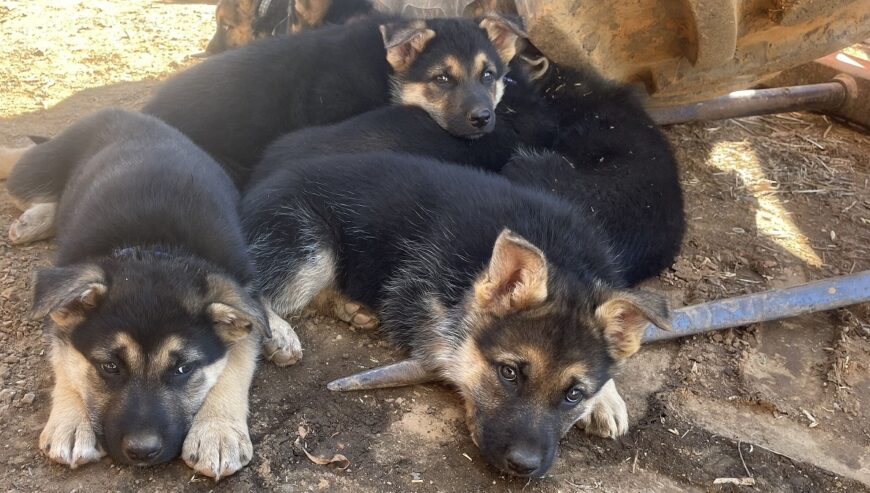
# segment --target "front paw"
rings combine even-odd
[[[39,441],[39,447],[47,457],[53,461],[67,465],[74,469],[80,465],[99,460],[105,453],[100,446],[86,413],[73,410],[67,410],[63,412],[53,409],[48,421],[41,433]]]
[[[185,440],[182,451],[182,457],[189,467],[198,473],[213,478],[217,481],[224,477],[230,476],[248,464],[252,457],[253,447],[249,436],[247,424],[243,421],[239,422],[228,420],[201,420],[194,423]]]
[[[15,245],[20,245],[51,238],[54,234],[54,225],[56,210],[56,204],[52,203],[42,203],[33,205],[22,213],[10,226],[8,234],[10,242]]]
[[[268,310],[268,320],[272,337],[262,339],[263,353],[266,359],[281,367],[296,364],[302,357],[302,349],[300,340],[291,325],[272,310]]]
[[[616,388],[614,382],[610,379],[594,398],[594,402],[590,403],[592,407],[591,412],[579,421],[578,425],[589,434],[607,438],[616,438],[628,433],[628,415],[626,405]]]

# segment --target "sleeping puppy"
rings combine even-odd
[[[36,205],[56,211],[57,251],[53,266],[37,271],[32,313],[35,318],[46,318],[50,328],[51,360],[55,378],[51,413],[38,442],[48,458],[74,468],[108,454],[117,462],[139,465],[157,464],[181,455],[193,470],[217,479],[235,473],[252,459],[252,446],[247,427],[248,393],[259,352],[260,333],[269,333],[269,320],[252,284],[254,270],[248,255],[237,212],[239,197],[234,185],[220,166],[179,132],[152,117],[110,108],[80,120],[55,138],[31,148],[18,157],[7,183],[10,194],[25,208]],[[279,363],[291,363],[301,355],[297,340],[277,356]]]

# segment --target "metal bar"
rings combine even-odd
[[[674,311],[672,317],[672,331],[664,331],[651,324],[646,330],[643,339],[645,343],[682,337],[717,330],[796,316],[808,313],[834,309],[859,303],[870,301],[870,270],[854,274],[826,279],[786,288],[757,293],[714,301],[682,308]]]
[[[835,81],[824,83],[766,89],[755,89],[738,91],[716,98],[686,105],[646,109],[652,118],[658,125],[664,125],[694,121],[706,121],[784,112],[814,110],[831,110],[839,108],[847,98],[847,89],[843,83]]]

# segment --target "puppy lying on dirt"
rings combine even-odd
[[[595,223],[588,208],[579,208],[546,192],[513,184],[501,176],[407,154],[383,152],[330,156],[287,162],[267,179],[253,184],[243,202],[243,220],[258,271],[261,291],[280,315],[294,315],[309,306],[358,326],[371,327],[380,319],[383,333],[413,356],[401,383],[433,373],[455,386],[464,398],[470,434],[488,462],[510,474],[541,477],[552,465],[561,436],[577,423],[598,436],[620,436],[627,431],[627,412],[610,376],[620,363],[638,350],[642,333],[649,322],[667,328],[668,314],[664,300],[650,293],[627,289],[621,257],[610,248],[610,239]]]
[[[423,108],[440,126],[455,135],[473,139],[491,131],[495,123],[494,109],[502,95],[504,74],[516,51],[517,40],[525,34],[512,22],[499,17],[466,19],[397,20],[377,17],[343,26],[328,27],[281,38],[267,39],[209,59],[167,80],[144,108],[144,112],[158,117],[178,129],[225,166],[238,185],[242,186],[267,145],[280,135],[299,128],[333,123],[394,101]]]
[[[260,333],[269,331],[267,316],[252,286],[253,271],[237,214],[239,194],[221,167],[180,133],[153,117],[109,108],[77,122],[56,137],[4,162],[10,194],[25,208],[35,206],[56,211],[57,249],[54,266],[37,271],[32,313],[35,318],[47,317],[50,326],[51,358],[55,379],[50,417],[39,439],[40,448],[53,460],[73,467],[99,459],[107,452],[117,462],[149,466],[181,456],[196,472],[217,478],[233,474],[250,461],[253,451],[247,428],[248,392],[259,352]],[[298,341],[288,341],[278,358],[280,363],[291,363],[301,356]]]

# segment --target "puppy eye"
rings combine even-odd
[[[517,370],[513,366],[507,365],[502,365],[499,369],[499,373],[502,378],[507,381],[512,382],[516,381],[517,377]]]
[[[433,80],[438,84],[443,85],[449,84],[451,82],[451,78],[448,75],[444,74],[440,74],[436,76],[435,76]]]
[[[578,403],[583,397],[583,392],[581,388],[577,387],[574,387],[568,391],[565,396],[565,400],[569,403],[574,404]]]
[[[178,376],[190,374],[194,369],[195,365],[192,363],[187,363],[176,367],[173,373]]]
[[[481,82],[485,83],[486,84],[492,83],[495,79],[495,75],[493,71],[489,70],[485,70],[481,75]]]
[[[223,21],[221,21],[220,24],[220,29],[224,31],[228,31],[232,26]]]
[[[117,374],[120,372],[119,368],[117,364],[113,362],[107,362],[100,364],[101,368],[105,373],[112,374]]]

